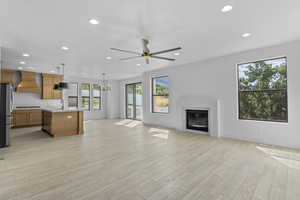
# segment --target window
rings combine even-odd
[[[78,84],[76,83],[69,83],[68,86],[67,94],[68,96],[68,107],[71,108],[78,108]]]
[[[81,86],[81,98],[82,100],[81,105],[82,109],[86,110],[90,110],[90,84],[88,83],[82,83]]]
[[[97,84],[93,84],[93,109],[96,110],[100,110],[101,108],[101,86]]]
[[[271,121],[275,121],[288,122],[287,88],[287,58],[278,58],[276,59],[266,60],[243,64],[238,64],[239,84],[239,119],[256,120]]]
[[[169,81],[168,76],[162,76],[160,77],[156,77],[152,78],[152,112],[157,113],[168,113],[169,109],[168,107],[169,105]]]

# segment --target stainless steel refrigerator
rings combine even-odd
[[[13,107],[13,89],[11,85],[12,84],[5,83],[1,83],[0,92],[0,148],[9,146],[10,144],[10,132],[12,120],[12,114],[11,114]]]

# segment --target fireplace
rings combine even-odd
[[[186,129],[200,131],[208,132],[209,130],[208,114],[208,110],[186,110]]]

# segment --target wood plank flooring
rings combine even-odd
[[[142,199],[153,200],[179,199],[186,200],[300,200],[300,151],[227,139],[219,139],[207,136],[181,132],[157,127],[144,126],[139,121],[121,120],[96,120],[85,122],[85,135],[52,138],[40,131],[40,127],[30,128],[14,129],[12,135],[12,147],[0,150],[0,156],[5,159],[0,161],[0,199],[11,200],[117,200],[138,200]]]

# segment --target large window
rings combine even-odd
[[[71,108],[78,108],[78,83],[69,83],[68,86],[67,94],[68,96],[68,107]]]
[[[93,84],[93,101],[92,105],[94,110],[100,110],[101,108],[101,86],[97,84]]]
[[[152,78],[152,112],[157,113],[168,113],[169,111],[169,81],[168,76],[162,76],[160,77],[156,77]]]
[[[88,83],[82,83],[81,86],[81,98],[82,100],[81,105],[82,109],[86,110],[90,110],[90,84]]]
[[[239,119],[256,120],[271,121],[275,121],[288,122],[287,88],[287,58],[278,58],[276,59],[266,60],[243,64],[238,64],[239,84]]]

